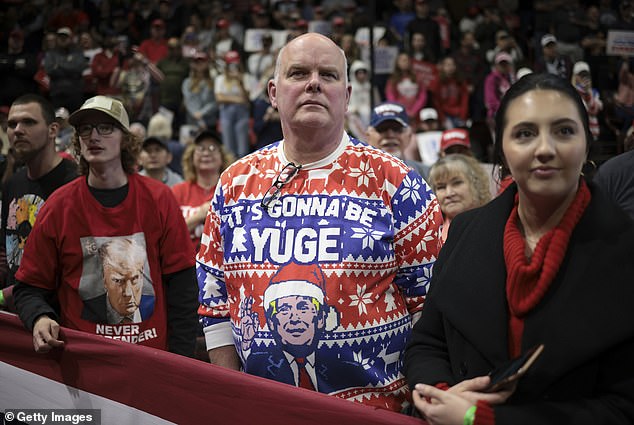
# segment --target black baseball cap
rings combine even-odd
[[[169,151],[168,144],[167,146],[167,141],[164,140],[156,137],[149,137],[144,140],[142,145],[142,149],[146,149],[148,145],[154,144],[158,145]]]

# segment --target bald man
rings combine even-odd
[[[400,372],[401,358],[412,324],[422,310],[434,260],[439,250],[439,228],[442,220],[436,199],[422,178],[393,156],[350,137],[343,128],[351,91],[346,72],[347,66],[344,52],[327,37],[311,32],[291,40],[278,55],[273,79],[267,85],[272,106],[279,111],[284,139],[234,162],[222,175],[207,218],[197,262],[202,321],[211,362],[275,380],[391,410],[401,410],[406,400],[406,388]],[[313,310],[319,312],[319,332],[307,334],[307,318]],[[279,328],[266,318],[276,316],[284,325],[283,334],[297,342],[285,345]],[[290,265],[299,269],[310,265],[311,273],[278,273]],[[319,300],[315,303],[307,302],[267,304],[266,300]]]

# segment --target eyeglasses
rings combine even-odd
[[[274,181],[272,186],[266,192],[261,202],[261,207],[268,211],[269,207],[281,196],[281,188],[292,180],[297,174],[302,167],[302,165],[297,165],[292,162],[290,162],[284,166]]]
[[[207,152],[212,153],[218,151],[218,147],[217,146],[212,144],[207,146],[203,145],[196,145],[195,148],[195,152],[199,153],[203,153]]]
[[[93,129],[96,129],[99,135],[104,136],[112,134],[117,125],[110,123],[99,123],[97,124],[82,124],[77,127],[77,131],[80,137],[85,138],[90,137]]]

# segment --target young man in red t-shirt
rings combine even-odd
[[[194,274],[194,254],[187,229],[175,199],[166,184],[135,174],[136,158],[140,149],[140,141],[130,133],[128,115],[120,101],[104,96],[96,96],[86,101],[81,108],[70,116],[69,121],[77,129],[73,147],[80,157],[80,173],[84,175],[52,194],[40,213],[32,231],[16,276],[17,284],[14,290],[16,308],[26,327],[32,329],[34,346],[37,352],[46,352],[65,344],[59,337],[59,325],[129,342],[172,351],[184,355],[193,356],[197,324],[197,291]],[[55,294],[60,306],[57,311],[47,300]]]

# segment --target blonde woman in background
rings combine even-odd
[[[489,178],[477,159],[473,157],[461,154],[451,154],[441,158],[431,167],[428,180],[437,197],[443,215],[444,223],[442,230],[442,242],[446,240],[447,235],[450,224],[454,217],[460,213],[486,204],[491,198],[489,187]]]
[[[198,251],[204,223],[210,203],[221,173],[236,159],[224,149],[219,135],[213,131],[205,130],[196,136],[193,142],[187,146],[184,152],[182,161],[184,182],[173,186],[172,191],[176,198],[186,222],[194,248]]]

